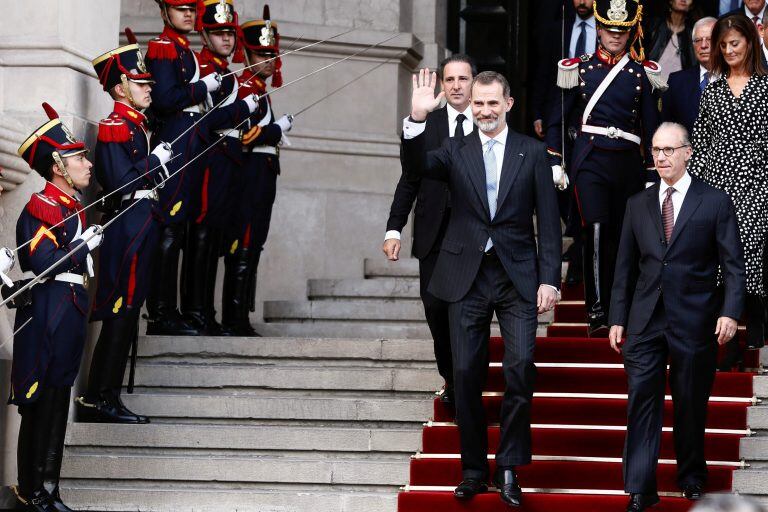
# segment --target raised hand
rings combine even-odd
[[[425,120],[428,113],[434,111],[439,105],[441,101],[445,96],[445,92],[443,90],[435,97],[435,90],[437,83],[437,76],[435,72],[430,73],[428,68],[424,68],[419,71],[419,74],[412,77],[412,84],[413,88],[412,95],[412,103],[411,118],[415,121],[421,121]]]

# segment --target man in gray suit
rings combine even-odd
[[[505,344],[503,364],[506,388],[501,411],[501,436],[496,456],[495,482],[505,503],[519,507],[522,498],[515,467],[531,461],[530,411],[536,370],[533,358],[538,313],[553,309],[559,295],[561,260],[561,235],[558,206],[545,144],[514,132],[506,126],[505,117],[513,104],[507,80],[496,72],[481,72],[474,80],[471,92],[472,114],[479,129],[461,138],[447,138],[440,149],[425,151],[424,122],[428,113],[437,108],[444,93],[435,96],[436,76],[422,69],[418,78],[414,77],[411,117],[403,129],[403,161],[408,171],[418,175],[447,182],[451,193],[452,212],[429,289],[430,293],[448,302],[454,372],[456,417],[460,432],[463,480],[454,493],[458,499],[468,499],[487,490],[487,427],[482,395],[488,368],[488,348],[491,319],[496,312]],[[538,246],[533,223],[534,211],[537,224]]]

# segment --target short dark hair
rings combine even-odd
[[[470,56],[463,54],[454,54],[442,60],[439,65],[438,76],[441,80],[443,79],[445,66],[451,63],[464,63],[470,66],[472,78],[477,75],[477,69],[476,65],[474,61]]]
[[[502,87],[503,91],[503,95],[505,99],[510,97],[511,93],[509,82],[507,80],[502,74],[494,71],[484,71],[475,76],[472,85],[473,88],[475,84],[488,85],[495,83],[499,83]]]
[[[748,45],[745,57],[745,64],[748,75],[766,75],[766,70],[762,62],[762,57],[760,39],[756,25],[741,12],[720,18],[715,25],[712,32],[712,46],[710,56],[710,71],[715,75],[727,75],[730,68],[726,61],[720,48],[720,44],[729,30],[734,29],[746,38]]]

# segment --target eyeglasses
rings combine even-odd
[[[697,37],[699,38],[695,38],[692,40],[694,45],[699,45],[703,43],[704,42],[711,43],[711,37]]]
[[[685,147],[689,146],[689,144],[685,144],[675,147],[664,147],[666,148],[652,147],[651,152],[654,157],[658,157],[659,153],[663,152],[666,157],[670,157],[674,154],[675,150]]]

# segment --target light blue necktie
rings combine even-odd
[[[497,205],[498,189],[497,166],[495,154],[492,148],[498,142],[494,139],[490,139],[486,144],[486,150],[483,157],[486,175],[486,186],[488,202],[490,214],[490,219],[493,220],[495,216]],[[484,249],[487,251],[494,246],[490,236]]]
[[[702,79],[701,78],[700,86],[700,90],[703,92],[709,82],[708,76],[708,72],[705,72]]]

